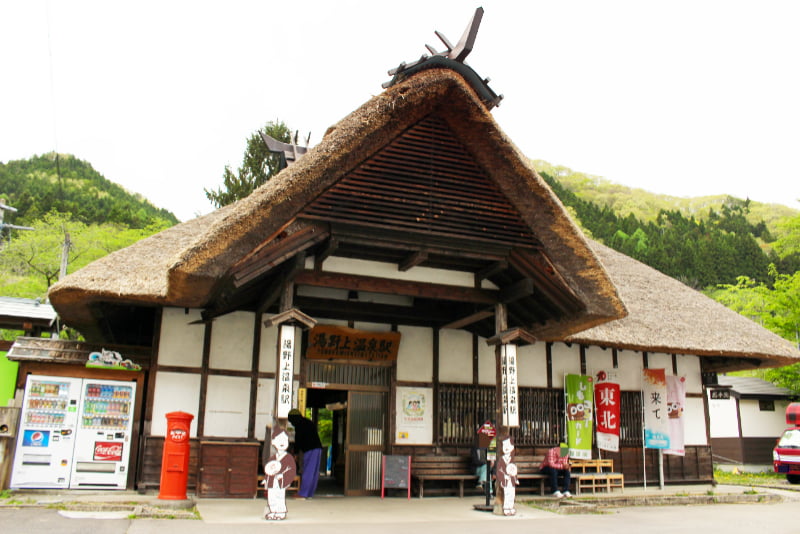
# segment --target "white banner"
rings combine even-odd
[[[664,369],[643,369],[643,404],[645,428],[645,448],[666,449],[670,448],[670,441],[667,408],[667,397],[666,374]]]
[[[501,345],[502,376],[503,394],[503,406],[502,421],[504,426],[513,427],[519,427],[519,421],[518,388],[517,369],[517,356],[516,345],[512,344]]]
[[[292,404],[293,369],[294,357],[295,335],[295,327],[288,325],[281,325],[280,330],[279,363],[277,378],[277,382],[278,386],[276,390],[277,400],[277,418],[287,418]]]
[[[685,456],[684,439],[684,424],[685,388],[685,377],[671,376],[667,376],[667,410],[669,425],[670,447],[663,453],[680,456]]]

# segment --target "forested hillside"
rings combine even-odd
[[[631,210],[624,216],[610,206],[586,199],[586,191],[595,191],[584,181],[581,195],[563,185],[563,176],[557,179],[546,172],[539,172],[565,205],[572,210],[587,234],[611,247],[655,268],[697,289],[723,284],[735,284],[740,276],[744,276],[760,283],[768,283],[771,279],[768,267],[773,263],[781,273],[793,273],[800,270],[800,254],[792,253],[781,256],[771,245],[777,239],[764,220],[754,221],[751,211],[752,202],[728,197],[709,205],[696,215],[687,215],[685,209],[650,206],[652,216],[647,219],[637,217]],[[615,204],[621,203],[623,187],[618,185]],[[777,219],[772,222],[780,230],[780,221],[786,219]]]
[[[761,204],[730,197],[683,198],[667,197],[629,188],[541,162],[534,162],[535,167],[572,214],[586,234],[695,288],[800,347],[800,213],[787,207]],[[756,370],[748,372],[800,394],[800,363],[781,368]]]
[[[18,211],[5,213],[3,222],[35,229],[28,231],[6,229],[0,236],[0,295],[29,298],[45,298],[50,285],[59,279],[63,269],[70,273],[99,258],[177,223],[177,218],[169,211],[157,208],[141,196],[132,194],[99,174],[89,163],[70,156],[50,154],[0,164],[0,199]]]
[[[141,196],[133,194],[102,176],[89,163],[68,155],[50,153],[26,159],[0,163],[0,198],[5,198],[7,204],[17,209],[17,214],[6,214],[6,222],[28,226],[53,211],[60,213],[70,213],[73,220],[86,224],[99,223],[118,223],[134,229],[142,229],[155,224],[171,226],[178,223],[178,219],[169,211],[157,208]]]
[[[678,211],[687,217],[692,216],[701,220],[707,218],[710,209],[717,211],[729,200],[729,195],[721,195],[697,197],[679,197],[654,193],[640,189],[617,184],[605,178],[574,171],[564,166],[554,165],[541,160],[532,160],[532,164],[538,171],[558,180],[560,184],[583,199],[612,210],[620,217],[631,215],[642,221],[655,220],[660,211]],[[768,204],[750,201],[747,219],[753,224],[763,222],[774,237],[781,237],[780,223],[788,218],[798,215],[798,211],[780,204]]]

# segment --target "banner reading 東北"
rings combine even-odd
[[[588,376],[568,374],[565,378],[566,411],[567,427],[567,439],[570,457],[577,459],[591,459],[593,423],[593,397],[592,378]]]
[[[601,370],[596,373],[597,380],[594,385],[594,391],[597,427],[596,434],[596,441],[598,449],[615,452],[619,452],[620,418],[620,399],[621,391],[620,386],[613,377],[606,372]]]
[[[667,396],[666,375],[664,369],[643,369],[643,403],[645,430],[645,448],[668,449],[670,445],[667,405]]]
[[[686,396],[685,391],[685,377],[671,376],[667,376],[667,410],[670,440],[670,447],[663,453],[680,456],[685,456],[684,439],[684,420],[683,416]]]

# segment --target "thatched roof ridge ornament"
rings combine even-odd
[[[388,71],[389,75],[393,76],[392,80],[382,84],[382,88],[388,88],[404,80],[422,70],[433,68],[448,68],[457,72],[469,83],[479,96],[483,104],[489,109],[499,105],[504,95],[497,95],[489,86],[489,78],[482,79],[472,68],[463,62],[472,50],[484,11],[482,7],[478,7],[468,25],[461,38],[456,45],[452,45],[446,37],[439,31],[434,32],[446,47],[445,51],[439,52],[429,45],[425,45],[432,56],[422,55],[417,61],[408,64],[403,62],[397,67]]]

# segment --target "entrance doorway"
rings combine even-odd
[[[393,363],[382,362],[360,363],[306,360],[304,367],[306,394],[306,407],[315,409],[323,415],[330,411],[331,428],[330,464],[331,468],[330,480],[343,495],[359,495],[378,494],[380,490],[380,469],[388,428],[388,401]]]
[[[375,494],[380,491],[380,479],[381,459],[384,449],[388,392],[376,392],[352,391],[341,389],[320,389],[308,388],[306,394],[306,408],[310,408],[327,453],[323,457],[317,495],[322,496],[348,495],[353,496]]]

